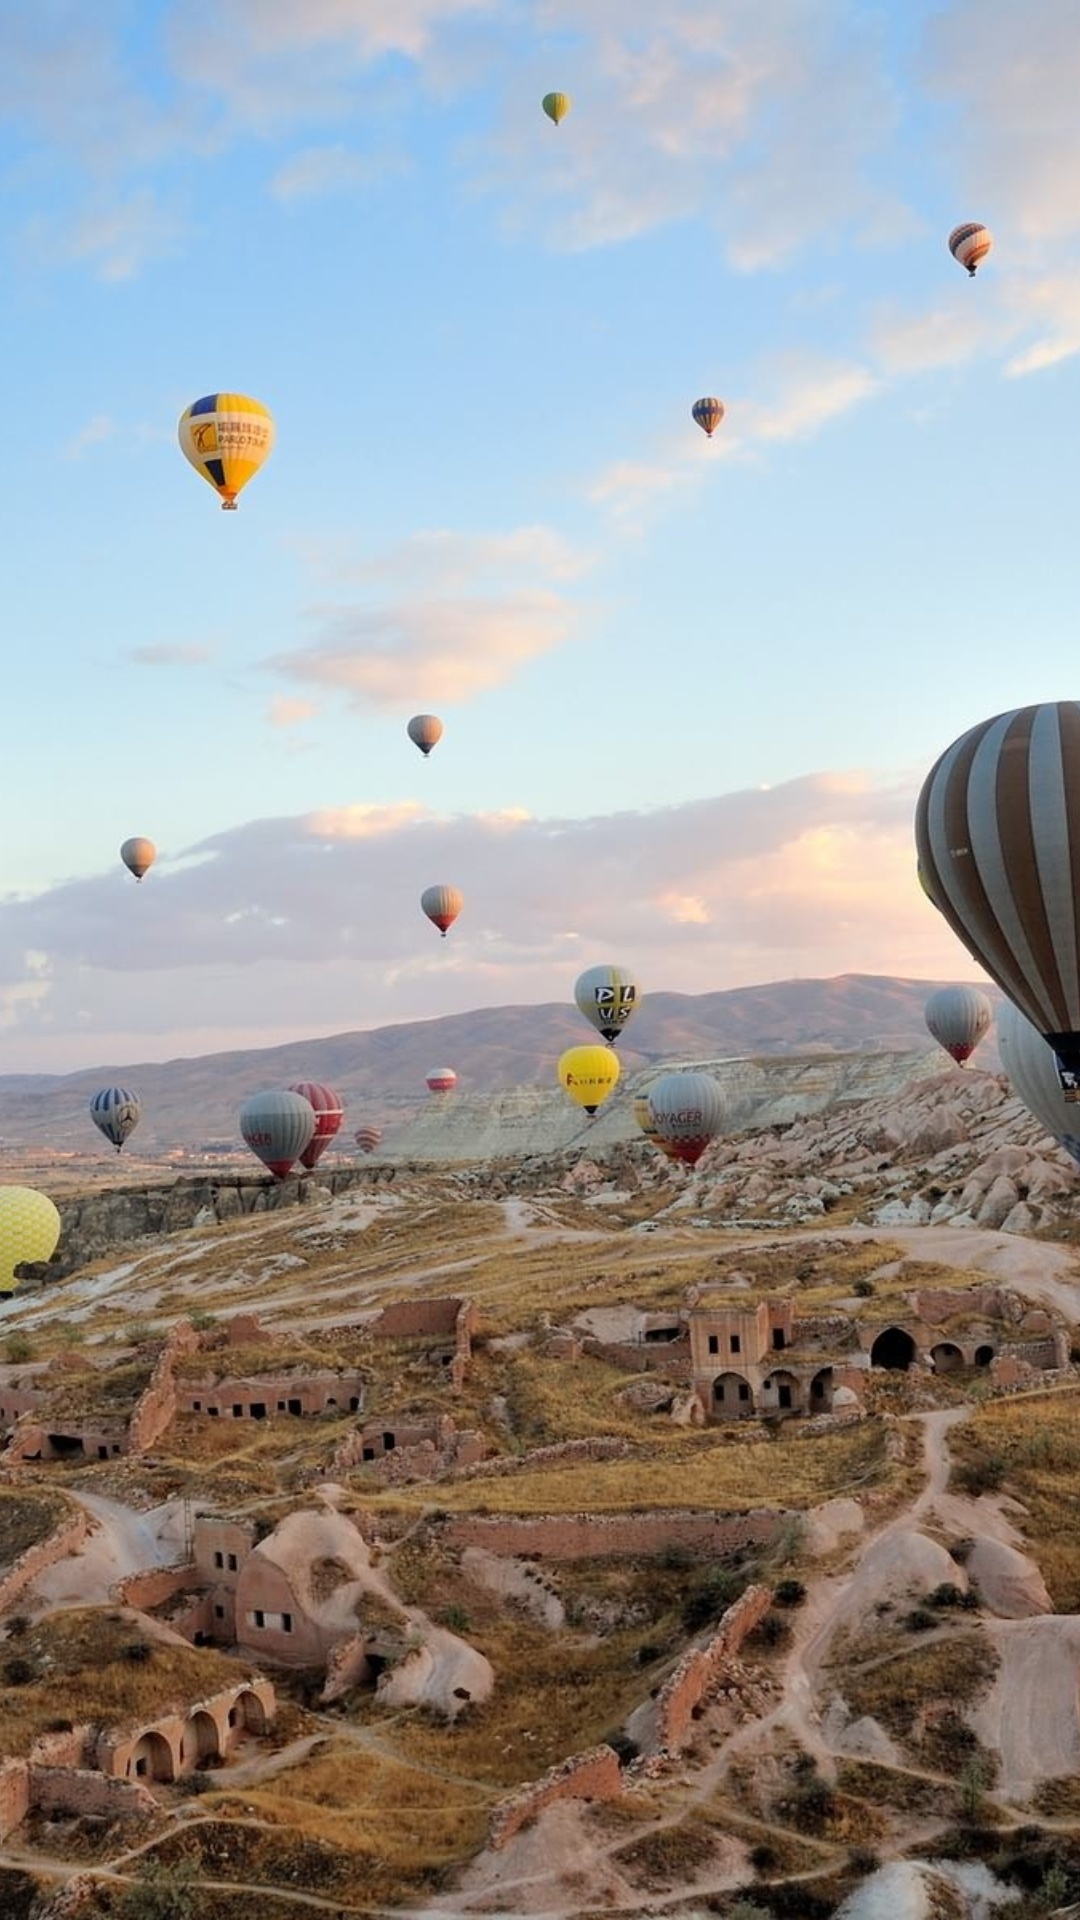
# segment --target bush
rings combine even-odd
[[[151,1660],[153,1656],[153,1646],[146,1640],[137,1640],[123,1646],[121,1650],[121,1657],[132,1664],[142,1664]]]
[[[25,1332],[13,1331],[6,1337],[3,1347],[4,1359],[11,1364],[19,1364],[29,1361],[33,1356],[35,1350],[33,1341]]]
[[[618,1757],[620,1766],[624,1767],[640,1755],[640,1746],[635,1740],[620,1730],[616,1730],[604,1736],[604,1743],[611,1747]]]
[[[942,1582],[927,1596],[927,1605],[940,1609],[963,1607],[965,1596],[959,1587],[952,1583]]]
[[[751,1848],[748,1856],[751,1865],[758,1874],[769,1874],[776,1869],[779,1857],[773,1847],[767,1843],[761,1842]]]
[[[933,1628],[936,1624],[933,1613],[924,1607],[916,1607],[907,1614],[904,1624],[910,1632],[922,1632]]]
[[[802,1604],[806,1597],[806,1588],[803,1582],[794,1578],[785,1578],[778,1583],[773,1592],[773,1600],[776,1605],[787,1608],[792,1608]]]
[[[952,1477],[960,1491],[974,1497],[1000,1488],[1005,1478],[1007,1469],[1005,1461],[998,1455],[982,1455],[954,1466]]]
[[[863,1275],[853,1282],[852,1291],[854,1295],[860,1298],[868,1298],[873,1296],[875,1289],[873,1281]]]
[[[199,1332],[206,1332],[217,1326],[217,1320],[214,1314],[205,1309],[197,1308],[190,1311],[188,1317],[193,1328]]]
[[[195,1884],[198,1869],[194,1862],[182,1861],[172,1866],[151,1859],[142,1868],[137,1882],[125,1891],[115,1909],[116,1920],[197,1920],[203,1903]]]
[[[457,1603],[451,1603],[442,1609],[438,1617],[441,1624],[457,1633],[467,1633],[471,1626],[471,1619],[466,1609]]]
[[[868,1877],[877,1871],[881,1864],[880,1856],[871,1848],[863,1845],[856,1845],[849,1850],[848,1865],[851,1872],[862,1877]]]
[[[787,1643],[791,1637],[791,1625],[781,1614],[770,1612],[764,1616],[749,1638],[770,1649],[779,1647]]]
[[[133,1347],[139,1347],[146,1344],[154,1338],[153,1330],[147,1322],[134,1322],[125,1329],[124,1336],[126,1343]]]
[[[28,1686],[39,1678],[38,1668],[33,1661],[20,1655],[13,1655],[6,1660],[0,1670],[5,1684],[12,1687]]]

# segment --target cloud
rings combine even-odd
[[[418,698],[421,688],[425,699],[437,705],[470,699],[508,681],[522,665],[566,641],[573,622],[568,604],[555,593],[536,589],[493,600],[432,598],[385,608],[325,607],[313,611],[324,638],[314,646],[275,656],[265,664],[271,671],[300,683],[343,692],[355,709],[390,707]]]
[[[264,663],[267,670],[300,685],[342,693],[354,709],[377,708],[419,701],[438,704],[468,700],[510,680],[528,662],[566,642],[578,618],[569,600],[556,587],[579,577],[593,560],[549,526],[528,526],[503,532],[474,534],[445,530],[422,530],[376,555],[358,557],[338,543],[312,543],[301,549],[311,569],[330,583],[382,590],[379,600],[321,601],[307,615],[318,636],[311,645],[275,655]]]
[[[391,174],[407,171],[404,161],[386,156],[372,156],[359,154],[341,145],[304,149],[280,167],[269,182],[269,192],[285,206],[334,194],[360,191]]]
[[[170,257],[178,251],[187,231],[186,222],[165,206],[151,187],[135,189],[126,198],[110,197],[87,207],[69,223],[53,230],[39,225],[35,230],[40,249],[69,262],[90,264],[98,278],[110,283],[131,280],[151,261]]]
[[[134,664],[156,667],[200,665],[207,664],[213,657],[212,650],[207,646],[196,643],[161,644],[140,646],[129,650],[126,657]]]
[[[64,458],[71,460],[81,460],[89,450],[110,440],[116,433],[116,423],[108,414],[99,414],[92,417],[67,443],[63,450]]]
[[[271,701],[267,714],[268,723],[275,728],[289,728],[303,723],[312,718],[318,713],[319,709],[315,703],[305,699],[277,696]]]
[[[774,357],[769,369],[772,397],[766,402],[748,402],[740,412],[738,427],[748,441],[783,442],[810,436],[875,392],[878,382],[866,366],[815,355],[794,352]]]
[[[129,1057],[159,1044],[189,1052],[215,1027],[222,1045],[254,1044],[319,1028],[323,1031],[419,1018],[479,1005],[563,998],[580,967],[610,951],[638,966],[647,986],[696,991],[809,974],[876,971],[940,977],[967,960],[917,887],[910,836],[916,777],[881,780],[850,772],[810,775],[767,789],[724,794],[673,807],[564,820],[514,813],[440,817],[416,805],[329,809],[297,817],[253,821],[202,841],[178,861],[161,860],[147,882],[147,913],[118,915],[116,874],[73,881],[30,899],[0,902],[0,1003],[6,1011],[5,1058],[9,1071],[102,1058],[104,1034],[123,1035]],[[421,887],[442,880],[463,886],[465,910],[445,946],[432,938],[418,906]],[[177,1018],[177,1008],[191,1009],[189,1029]]]

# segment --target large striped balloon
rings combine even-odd
[[[663,1073],[648,1090],[649,1108],[657,1143],[663,1141],[670,1157],[695,1165],[721,1129],[725,1115],[724,1098],[718,1082],[709,1074],[699,1071]]]
[[[311,1140],[300,1155],[300,1164],[309,1170],[313,1169],[342,1124],[344,1113],[343,1102],[335,1090],[322,1083],[305,1082],[292,1084],[288,1090],[304,1097],[309,1103],[315,1115],[315,1131]]]
[[[460,913],[464,903],[462,894],[457,888],[445,884],[431,886],[425,889],[421,897],[421,910],[439,930],[443,938]]]
[[[1076,1163],[1080,1164],[1080,1136],[1067,1130],[1072,1117],[1069,1106],[1062,1100],[1054,1054],[1042,1036],[1011,1002],[1005,1001],[999,1007],[996,1026],[998,1047],[1002,1064],[1012,1090],[1029,1111]]]
[[[949,236],[948,244],[950,252],[960,265],[966,268],[969,276],[974,277],[979,265],[989,254],[993,247],[993,236],[985,225],[975,222],[966,222],[954,228]]]
[[[1059,1057],[1064,1097],[1080,1100],[1080,703],[1072,701],[1020,708],[989,719],[962,736],[942,755],[925,781],[917,804],[915,832],[924,889],[972,956],[1046,1038]]]
[[[315,1114],[308,1100],[298,1093],[280,1088],[252,1095],[241,1107],[239,1121],[241,1134],[247,1145],[277,1179],[284,1179],[313,1138],[316,1126]]]
[[[120,1153],[124,1143],[139,1122],[141,1107],[138,1097],[119,1086],[98,1090],[92,1098],[89,1110],[94,1124]]]

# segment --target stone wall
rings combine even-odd
[[[198,1350],[200,1342],[198,1333],[187,1319],[182,1319],[171,1328],[150,1379],[131,1416],[128,1429],[128,1444],[131,1452],[140,1453],[151,1447],[171,1425],[177,1409],[176,1365],[180,1358]]]
[[[4,1840],[22,1823],[30,1809],[30,1770],[26,1760],[8,1759],[0,1761],[0,1841]]]
[[[553,1767],[537,1781],[528,1784],[497,1804],[493,1811],[489,1832],[489,1844],[495,1851],[503,1848],[518,1831],[549,1805],[561,1800],[608,1801],[618,1798],[622,1790],[622,1777],[618,1757],[610,1746],[600,1744]]]
[[[29,1808],[44,1815],[65,1817],[96,1816],[111,1820],[160,1814],[160,1808],[151,1792],[135,1782],[107,1776],[93,1770],[29,1765]]]
[[[715,1688],[747,1638],[768,1611],[773,1597],[768,1587],[750,1586],[723,1615],[716,1632],[705,1647],[689,1650],[678,1663],[656,1700],[656,1738],[659,1749],[677,1754],[683,1748],[692,1725],[696,1708]]]
[[[358,1411],[362,1408],[366,1383],[365,1376],[356,1370],[344,1371],[317,1368],[261,1375],[223,1377],[210,1369],[196,1377],[189,1373],[176,1385],[176,1412],[203,1418],[240,1418],[313,1417],[327,1412]]]
[[[200,1576],[194,1563],[176,1563],[167,1567],[158,1567],[133,1573],[117,1583],[112,1590],[112,1595],[118,1602],[145,1611],[151,1611],[163,1605],[181,1593],[197,1590],[200,1584]]]
[[[467,1515],[451,1516],[439,1523],[442,1536],[455,1547],[475,1546],[500,1555],[558,1560],[652,1555],[674,1546],[699,1554],[725,1556],[772,1543],[791,1517],[782,1511],[756,1510],[743,1514],[679,1511],[615,1514],[576,1514],[532,1517]]]
[[[692,1372],[688,1337],[668,1343],[635,1341],[619,1342],[604,1342],[595,1336],[587,1335],[581,1341],[582,1352],[626,1372],[659,1371],[676,1383],[690,1382]]]
[[[39,1573],[65,1559],[82,1545],[91,1530],[91,1520],[85,1510],[76,1507],[49,1536],[27,1548],[0,1578],[0,1616],[11,1609],[23,1590]]]
[[[456,1297],[409,1299],[388,1304],[369,1324],[369,1331],[378,1338],[393,1338],[454,1337],[458,1329],[458,1322],[463,1308],[472,1309],[472,1302]]]

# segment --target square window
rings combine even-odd
[[[772,1345],[775,1350],[781,1350],[785,1348],[786,1342],[785,1333],[783,1327],[774,1327],[772,1331]]]
[[[708,1352],[711,1354],[719,1354],[719,1336],[711,1333],[708,1337]]]
[[[256,1628],[261,1629],[265,1627],[265,1613],[261,1610],[255,1610],[253,1617],[253,1623]]]
[[[215,1618],[220,1619],[224,1619],[225,1615],[225,1610],[224,1606],[220,1604],[216,1604],[214,1610]]]
[[[732,1334],[730,1338],[730,1350],[733,1355],[741,1353],[741,1336],[737,1334]]]

